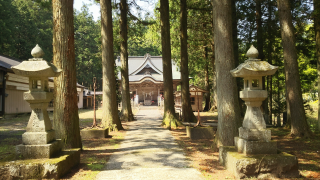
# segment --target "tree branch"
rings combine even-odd
[[[129,10],[128,13],[129,17],[130,17],[135,20],[136,20],[140,23],[144,25],[151,25],[156,23],[156,21],[145,21],[140,19],[132,14],[131,13]]]

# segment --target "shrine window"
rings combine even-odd
[[[190,97],[191,103],[191,105],[195,105],[195,97]]]

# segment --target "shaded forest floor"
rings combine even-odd
[[[299,164],[299,171],[301,175],[301,179],[320,179],[320,136],[319,132],[315,132],[315,136],[309,139],[293,138],[287,134],[289,134],[291,129],[286,129],[282,127],[271,127],[272,135],[272,139],[277,141],[278,149],[289,153],[297,156]],[[178,143],[184,151],[186,155],[192,162],[192,166],[197,169],[208,179],[234,179],[234,176],[230,172],[226,171],[224,167],[219,164],[219,153],[214,151],[212,147],[213,143],[213,140],[192,140],[187,137],[185,127],[181,127],[171,131]],[[205,112],[201,112],[200,115],[202,121],[213,122],[217,121],[217,113]],[[310,111],[307,111],[308,121],[314,121],[315,119],[314,113],[310,113]]]

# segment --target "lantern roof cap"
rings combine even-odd
[[[40,48],[38,44],[32,49],[31,54],[34,58],[30,58],[29,61],[24,61],[18,65],[14,66],[11,67],[15,74],[27,77],[58,77],[62,70],[53,65],[53,64],[46,61],[41,58],[44,54],[43,50]]]
[[[274,66],[265,61],[260,61],[262,60],[258,59],[257,58],[259,54],[258,50],[252,45],[248,51],[247,51],[246,55],[249,59],[245,61],[245,62],[241,64],[236,68],[230,71],[233,77],[254,77],[263,76],[272,75],[277,71],[278,67],[276,66]]]
[[[34,58],[43,58],[41,57],[45,54],[44,53],[40,46],[38,44],[32,49],[31,54]]]

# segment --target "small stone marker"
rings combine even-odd
[[[49,92],[48,77],[56,77],[60,75],[61,70],[56,68],[53,64],[49,63],[41,58],[44,54],[41,48],[37,45],[31,52],[31,53],[34,58],[29,59],[29,61],[24,61],[18,65],[11,67],[15,74],[26,77],[29,77],[29,91],[24,93],[24,98],[30,105],[32,112],[27,126],[26,131],[22,136],[23,144],[16,147],[17,155],[20,158],[24,159],[45,158],[49,158],[57,152],[61,151],[62,147],[61,140],[55,140],[55,132],[52,128],[51,122],[48,115],[47,110],[49,103],[53,98],[53,93]]]

